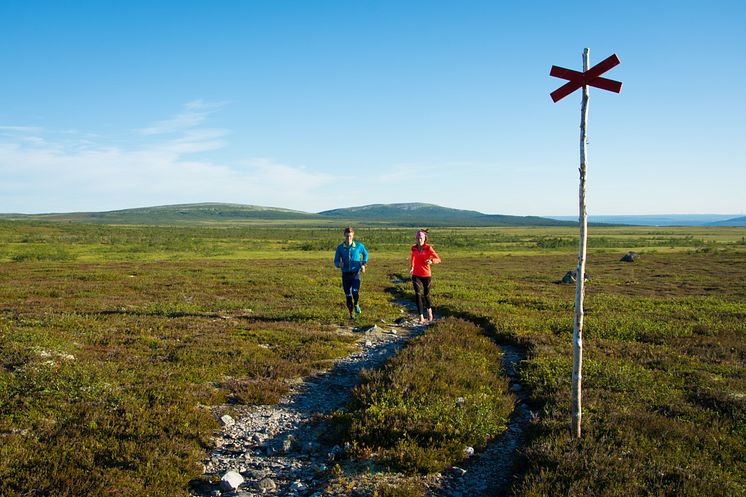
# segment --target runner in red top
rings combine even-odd
[[[432,305],[430,297],[431,277],[431,265],[440,263],[441,259],[432,247],[426,243],[428,234],[428,229],[422,229],[417,231],[416,238],[416,244],[412,246],[412,250],[410,262],[410,272],[412,278],[420,324],[423,324],[433,320]],[[427,313],[427,319],[423,316]]]

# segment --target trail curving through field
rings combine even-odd
[[[308,378],[291,388],[290,392],[276,405],[246,406],[240,408],[240,417],[227,425],[216,438],[217,447],[205,463],[205,478],[192,484],[191,496],[215,496],[220,486],[208,484],[206,480],[216,480],[230,470],[241,474],[244,481],[238,489],[243,492],[230,494],[248,496],[257,491],[263,495],[302,496],[312,495],[329,476],[332,456],[341,452],[342,448],[325,445],[319,437],[326,428],[316,419],[318,414],[328,414],[343,407],[349,398],[350,391],[358,381],[361,370],[379,368],[408,340],[424,331],[424,327],[407,321],[382,327],[376,325],[365,329],[340,329],[340,333],[354,333],[360,335],[358,351],[340,360],[328,371]]]
[[[277,405],[233,407],[238,413],[237,419],[230,419],[215,439],[217,447],[205,462],[205,477],[192,482],[189,494],[196,497],[225,496],[247,497],[255,495],[301,497],[330,495],[327,483],[333,479],[340,480],[336,462],[343,458],[344,448],[325,443],[324,433],[327,428],[318,415],[328,414],[343,408],[349,399],[351,389],[358,383],[361,370],[379,368],[409,340],[425,331],[426,327],[418,324],[411,311],[411,302],[403,301],[400,296],[394,301],[411,312],[396,323],[382,323],[366,328],[340,328],[338,332],[358,334],[358,351],[341,359],[328,371],[312,376],[293,386]],[[484,450],[465,461],[461,467],[455,467],[440,474],[423,477],[427,497],[485,496],[504,495],[514,482],[516,452],[523,443],[525,430],[534,414],[525,405],[524,396],[518,383],[516,369],[525,353],[513,345],[497,344],[503,350],[503,367],[516,398],[515,408],[505,432]],[[395,481],[402,475],[378,474],[371,468],[366,472],[358,469],[343,478],[349,489],[357,488],[358,495],[368,495],[363,489],[372,487],[378,481]],[[219,480],[231,472],[238,489]],[[333,495],[345,495],[344,489],[335,488]]]

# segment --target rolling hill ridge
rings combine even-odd
[[[376,204],[336,209],[315,213],[279,208],[227,203],[195,203],[148,207],[100,212],[53,213],[45,214],[0,214],[0,219],[113,224],[150,224],[157,225],[207,223],[277,222],[294,224],[323,225],[338,224],[344,222],[377,225],[419,226],[566,226],[577,223],[532,216],[489,215],[474,211],[448,208],[432,204],[416,203]]]

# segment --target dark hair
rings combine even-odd
[[[353,228],[350,226],[349,226],[344,229],[344,233],[345,235],[349,233],[353,233],[355,232]]]

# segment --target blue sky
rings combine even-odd
[[[375,203],[424,202],[494,214],[533,215],[574,215],[578,209],[580,91],[555,104],[548,95],[564,81],[547,75],[552,65],[581,70],[583,48],[589,47],[592,65],[616,52],[622,63],[604,76],[624,82],[621,95],[591,88],[589,127],[588,213],[592,215],[706,213],[743,214],[746,209],[746,29],[746,4],[740,1],[510,2],[471,0],[437,1],[343,0],[147,1],[107,2],[14,0],[0,3],[0,211],[24,213],[94,211],[194,202],[225,202],[291,208],[310,212]]]

